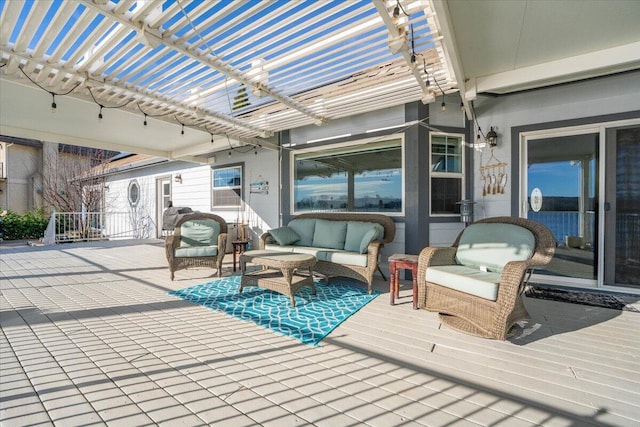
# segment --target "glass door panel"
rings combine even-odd
[[[531,139],[527,140],[527,205],[526,216],[547,226],[553,232],[557,246],[556,253],[550,264],[543,270],[535,270],[539,274],[560,278],[564,281],[570,282],[581,279],[594,283],[597,278],[598,177],[598,149],[599,133]]]
[[[158,239],[167,235],[167,231],[162,229],[162,216],[165,209],[171,205],[171,176],[158,178],[156,181],[156,213],[157,235]]]
[[[640,288],[640,126],[630,127],[607,130],[607,169],[605,211],[605,230],[611,230],[605,237],[605,254],[616,254],[605,258],[605,270],[604,285]]]

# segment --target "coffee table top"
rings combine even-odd
[[[242,263],[251,262],[268,267],[277,268],[298,268],[311,267],[315,265],[316,259],[313,255],[300,253],[288,252],[281,252],[265,250],[255,250],[244,252],[240,257],[240,262]]]

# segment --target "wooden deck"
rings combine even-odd
[[[499,342],[466,336],[441,326],[436,314],[412,309],[409,284],[404,282],[398,306],[389,306],[388,284],[380,278],[375,285],[382,294],[336,329],[315,349],[246,322],[169,297],[166,292],[214,279],[214,270],[198,269],[176,272],[176,280],[171,283],[160,241],[129,241],[61,245],[54,247],[0,246],[0,377],[0,425],[219,425],[434,426],[584,426],[635,426],[640,424],[640,313],[533,299],[524,301],[534,320],[509,341]],[[227,257],[225,275],[232,275],[231,256]]]

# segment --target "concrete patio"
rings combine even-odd
[[[436,313],[412,310],[409,290],[405,282],[399,305],[389,306],[388,284],[379,277],[375,287],[383,293],[336,329],[315,349],[246,322],[167,296],[168,291],[212,280],[214,270],[198,269],[178,272],[171,283],[161,240],[89,243],[41,247],[0,244],[0,297],[1,351],[0,422],[1,426],[30,425],[272,425],[381,426],[414,425],[443,426],[461,425],[503,426],[631,426],[640,424],[640,313],[613,310],[527,298],[525,303],[534,320],[509,341],[498,342],[466,336],[441,326]],[[225,275],[231,274],[231,256],[226,257]]]

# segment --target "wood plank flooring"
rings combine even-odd
[[[640,426],[640,314],[529,298],[524,300],[533,320],[506,342],[493,341],[463,335],[440,324],[436,313],[412,309],[410,283],[403,282],[398,304],[390,307],[387,283],[379,277],[374,286],[382,294],[338,327],[315,348],[249,323],[173,298],[166,292],[215,279],[214,270],[198,269],[177,272],[175,282],[170,281],[161,241],[106,242],[37,247],[0,245],[0,425],[131,425],[398,426]],[[232,275],[231,256],[225,263],[225,275]]]

